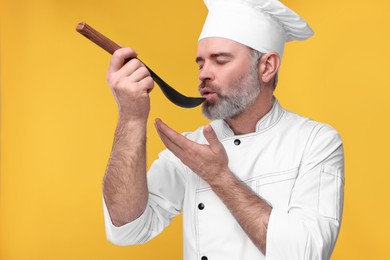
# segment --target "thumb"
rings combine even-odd
[[[203,130],[203,133],[206,139],[210,145],[219,145],[220,143],[215,132],[211,126],[212,125],[206,125]]]

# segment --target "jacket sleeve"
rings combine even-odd
[[[187,172],[180,161],[167,150],[160,153],[159,158],[152,165],[147,175],[149,193],[148,204],[145,210],[141,216],[135,220],[125,225],[118,227],[113,225],[103,198],[103,203],[105,226],[107,239],[111,242],[118,245],[130,245],[144,243],[155,237],[169,224],[173,217],[180,213],[184,196]]]
[[[332,128],[326,125],[318,125],[312,132],[308,140],[299,171],[290,199],[288,209],[273,208],[268,225],[266,259],[270,260],[289,259],[303,260],[308,259],[312,260],[329,259],[335,246],[340,227],[343,208],[344,186],[344,157],[342,141],[338,133]]]

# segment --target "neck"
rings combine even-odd
[[[254,103],[250,107],[240,114],[232,118],[225,120],[230,127],[233,131],[235,135],[245,134],[257,131],[256,130],[256,126],[259,120],[261,120],[271,109],[273,105],[275,99],[273,95],[273,91],[266,88],[265,87]]]

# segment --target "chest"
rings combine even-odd
[[[299,168],[304,151],[305,145],[305,140],[301,138],[292,138],[287,136],[259,134],[248,136],[230,138],[222,141],[229,158],[229,168],[235,175],[239,179],[243,182],[262,198],[274,207],[287,207],[291,192],[298,174]],[[210,198],[215,196],[210,187],[206,182],[199,178],[195,188],[197,196]],[[214,198],[217,205],[218,199]]]
[[[282,140],[284,137],[261,135],[252,135],[243,137],[226,139],[222,141],[229,158],[229,168],[235,175],[260,197],[269,203],[272,207],[287,210],[294,183],[298,175],[300,163],[304,149],[304,140],[290,139],[293,141]],[[185,230],[185,237],[190,233],[194,234],[199,258],[204,255],[218,259],[264,259],[263,255],[253,244],[219,197],[214,193],[209,185],[195,174],[192,174],[192,185],[185,204],[184,221],[185,226],[193,228]]]

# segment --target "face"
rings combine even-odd
[[[251,58],[251,52],[249,48],[243,45],[231,40],[220,38],[207,38],[200,41],[198,47],[198,54],[196,60],[200,69],[199,76],[200,82],[199,90],[202,96],[206,98],[202,108],[203,114],[210,119],[229,119],[234,117],[246,110],[256,99],[260,93],[261,88],[258,78],[257,61]]]

